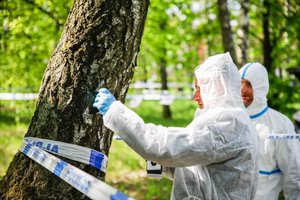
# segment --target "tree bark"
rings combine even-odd
[[[162,92],[167,91],[168,91],[168,77],[166,69],[167,62],[165,58],[165,56],[167,53],[167,51],[165,47],[163,46],[159,48],[162,53],[161,56],[159,60],[160,60],[160,70],[161,84],[161,88]],[[170,110],[170,105],[162,105],[162,117],[165,119],[171,119],[172,117],[171,108]],[[167,23],[167,21],[163,20],[160,25],[160,31],[165,31]]]
[[[248,14],[249,10],[249,0],[241,0],[241,9],[242,7],[241,22],[242,31],[241,42],[241,49],[242,57],[241,64],[243,65],[247,63],[248,53],[248,42],[249,24],[249,18]]]
[[[218,4],[219,16],[221,25],[222,35],[222,41],[224,49],[225,52],[229,52],[234,62],[236,63],[237,59],[236,58],[236,53],[234,43],[233,35],[230,23],[230,16],[227,5],[227,0],[218,0]]]
[[[60,40],[53,53],[44,75],[35,112],[27,132],[25,136],[37,137],[70,143],[88,147],[108,154],[113,133],[104,127],[101,116],[92,112],[92,103],[97,89],[104,87],[110,89],[116,98],[123,102],[133,75],[149,4],[148,0],[123,0],[119,1],[111,0],[107,1],[91,0],[75,0]],[[47,170],[18,151],[14,157],[5,176],[0,183],[0,199],[82,199],[86,197]],[[89,166],[68,161],[72,164],[104,181],[105,174],[93,169]]]
[[[206,21],[207,19],[207,24],[213,23],[212,22],[212,21],[209,16],[210,14],[211,9],[209,8],[211,7],[210,2],[211,4],[210,0],[205,0],[204,4],[205,6],[205,10],[204,10]],[[212,49],[213,40],[212,40],[213,38],[208,36],[206,39],[207,46],[207,50],[206,55],[212,55],[212,51],[213,47]],[[198,63],[202,63],[204,61],[205,57],[204,58]],[[194,77],[193,78],[194,80]]]
[[[263,3],[263,19],[262,17],[263,23],[263,33],[264,37],[263,44],[264,65],[266,68],[268,72],[270,72],[272,68],[272,55],[273,47],[271,43],[270,34],[270,12],[270,5],[271,7],[269,0],[264,0]]]
[[[161,58],[160,61],[160,68],[161,84],[162,84],[161,87],[162,92],[164,91],[168,91],[168,86],[166,66],[166,60],[163,58]],[[166,119],[171,119],[172,117],[171,108],[170,110],[170,105],[162,105],[163,108],[162,117]]]

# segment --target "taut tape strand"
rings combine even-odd
[[[29,143],[42,149],[48,152],[73,160],[86,164],[87,164],[100,170],[105,173],[107,168],[108,158],[106,155],[98,151],[89,148],[67,143],[50,140],[31,137],[25,137],[23,142],[26,144]]]
[[[268,138],[272,140],[289,140],[300,139],[300,134],[271,134],[267,136],[269,137]]]
[[[87,173],[56,157],[36,146],[31,143],[27,142],[23,142],[20,148],[20,151],[56,175],[87,196],[92,199],[97,200],[125,200],[132,199],[127,196],[119,191],[115,189],[103,182],[99,180]]]

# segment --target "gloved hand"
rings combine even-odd
[[[115,97],[111,94],[109,90],[105,88],[101,88],[96,96],[95,101],[94,99],[93,107],[97,108],[102,115],[104,116],[107,112],[113,102],[116,101]]]

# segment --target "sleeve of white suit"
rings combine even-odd
[[[208,164],[216,162],[220,162],[235,157],[243,148],[247,148],[245,144],[239,143],[237,136],[232,133],[228,133],[226,129],[228,127],[234,127],[234,123],[224,121],[216,125],[215,121],[208,123],[204,126],[189,126],[185,128],[167,128],[159,125],[147,124],[135,113],[118,101],[116,101],[111,106],[104,118],[104,125],[116,133],[133,149],[145,159],[154,161],[165,166],[182,167],[200,164]]]
[[[286,200],[296,200],[300,199],[300,144],[299,140],[278,140],[277,143],[277,159],[279,167],[283,174],[283,187],[284,195]],[[291,134],[295,134],[294,127],[291,121],[287,119],[286,120],[286,126],[287,128],[286,133]]]

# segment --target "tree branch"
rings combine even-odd
[[[25,2],[31,5],[39,10],[43,13],[49,16],[55,23],[57,28],[61,27],[64,25],[60,23],[58,18],[55,17],[54,14],[46,10],[35,2],[34,0],[22,0]]]

